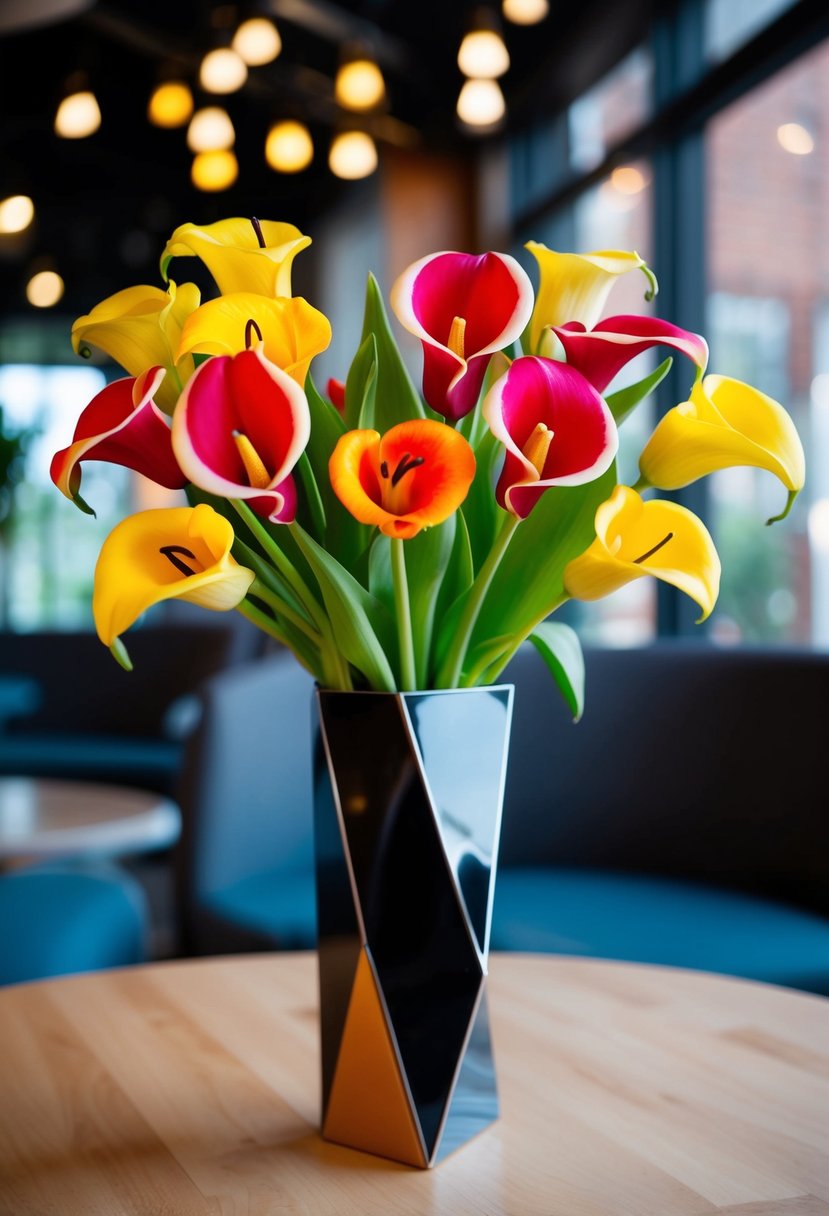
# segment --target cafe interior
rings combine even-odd
[[[313,360],[312,379],[329,413],[360,375],[367,279],[373,275],[410,382],[419,387],[429,348],[402,319],[397,286],[407,269],[438,251],[505,254],[537,291],[545,268],[532,243],[560,252],[634,251],[659,280],[656,299],[641,273],[619,275],[602,317],[659,317],[708,342],[708,371],[755,387],[786,410],[805,450],[806,483],[787,484],[772,456],[721,462],[661,495],[704,523],[722,564],[717,604],[702,611],[680,578],[635,576],[601,599],[573,595],[556,615],[583,644],[584,706],[572,674],[554,680],[542,646],[524,642],[494,674],[516,688],[488,945],[492,952],[688,969],[829,998],[829,837],[824,766],[829,674],[829,198],[829,9],[814,0],[490,0],[486,3],[376,0],[4,0],[0,15],[0,988],[217,956],[270,956],[316,949],[313,704],[321,676],[253,612],[214,611],[172,594],[133,614],[127,671],[95,630],[96,562],[108,535],[130,513],[183,508],[195,500],[124,462],[86,456],[81,483],[55,477],[54,457],[101,428],[73,431],[85,406],[124,375],[124,363],[74,323],[126,288],[167,294],[167,274],[215,297],[212,266],[178,231],[240,217],[260,238],[271,222],[301,234],[290,290],[331,320],[331,337]],[[621,393],[661,369],[656,388],[625,421],[616,458],[620,485],[637,486],[637,460],[660,419],[688,398],[695,371],[679,338],[670,350],[643,342],[605,395]],[[517,604],[532,582],[527,568],[509,590]]]

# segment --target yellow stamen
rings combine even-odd
[[[534,429],[524,446],[523,453],[540,475],[542,474],[550,446],[555,433],[543,423],[539,422]]]
[[[465,318],[455,316],[452,322],[447,343],[448,348],[461,359],[465,359],[464,349],[464,345],[466,322]]]
[[[250,486],[254,488],[264,488],[269,485],[271,479],[267,469],[250,440],[242,432],[234,431],[233,437],[246,471]]]

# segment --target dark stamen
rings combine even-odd
[[[635,560],[634,558],[634,564],[640,564],[657,552],[673,538],[673,532],[669,532],[664,538],[649,550]]]
[[[384,479],[388,479],[389,475],[389,471],[387,462],[383,461],[380,466],[380,471],[381,475]]]
[[[401,459],[391,478],[392,487],[395,487],[402,478],[409,472],[425,463],[425,458],[421,456],[412,457],[407,452]]]
[[[160,554],[164,555],[179,572],[186,576],[193,576],[196,572],[189,567],[177,554],[181,554],[195,561],[196,557],[190,550],[184,547],[173,545],[164,546],[159,549]]]
[[[266,242],[261,227],[260,221],[255,217],[251,217],[250,221],[256,235],[258,243],[260,248],[266,248]]]
[[[263,338],[260,327],[254,319],[250,318],[246,323],[245,330],[245,346],[246,350],[250,350],[252,339],[252,334],[255,332],[259,342],[262,342]]]

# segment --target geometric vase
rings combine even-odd
[[[498,1102],[488,1021],[486,985],[489,936],[513,697],[512,685],[473,689],[401,693],[317,691],[318,725],[314,756],[315,832],[322,1079],[322,1134],[328,1140],[422,1168],[429,1168],[497,1118]]]

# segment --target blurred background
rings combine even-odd
[[[90,463],[83,475],[98,518],[84,517],[56,492],[47,475],[51,454],[69,442],[78,411],[119,369],[72,354],[70,323],[110,293],[139,282],[160,285],[159,254],[176,225],[238,215],[293,222],[314,241],[295,263],[294,288],[332,318],[335,339],[314,368],[317,383],[344,378],[358,343],[366,275],[372,269],[385,291],[409,262],[437,249],[509,250],[535,275],[523,243],[531,239],[560,250],[637,249],[658,273],[661,295],[648,307],[633,275],[619,282],[610,301],[613,314],[655,308],[662,317],[708,336],[712,370],[759,385],[791,411],[807,450],[808,484],[785,524],[766,530],[764,520],[781,508],[782,489],[768,474],[748,469],[727,470],[676,495],[707,522],[723,558],[723,592],[710,622],[696,626],[694,605],[651,580],[638,580],[606,602],[567,609],[589,647],[632,648],[693,637],[721,650],[741,646],[819,652],[829,645],[829,15],[825,0],[507,0],[480,5],[442,0],[245,0],[229,5],[204,0],[3,0],[0,20],[0,670],[36,680],[33,702],[8,712],[3,771],[122,780],[176,794],[198,682],[229,664],[257,657],[259,642],[242,631],[170,682],[170,652],[148,646],[145,685],[112,684],[112,704],[128,699],[132,719],[102,705],[103,656],[92,652],[90,599],[95,558],[105,535],[131,509],[163,503],[158,490],[125,470]],[[137,753],[104,769],[77,746],[58,766],[55,749],[74,713],[76,729],[92,740],[113,732],[171,744],[171,752],[143,768]],[[685,398],[688,369],[676,369],[627,425],[622,436],[622,478],[629,476],[657,414]],[[24,734],[49,741],[21,761]],[[420,365],[415,342],[397,331],[414,370]],[[648,370],[645,355],[626,370],[631,381]],[[150,689],[166,671],[166,703]],[[158,950],[179,948],[170,926]],[[172,882],[166,853],[158,884]],[[194,260],[187,269],[207,289]]]

